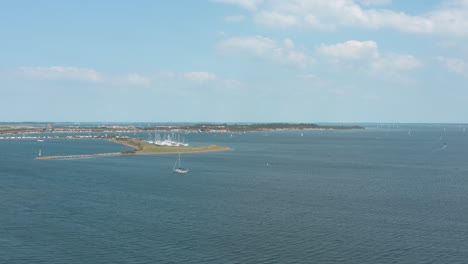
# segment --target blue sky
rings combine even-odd
[[[206,0],[188,1],[25,1],[0,1],[0,121],[59,121],[242,122],[468,122],[468,0],[434,0],[420,1],[392,0]]]

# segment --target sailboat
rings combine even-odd
[[[39,149],[39,151],[38,156],[41,157],[42,156],[41,149]]]
[[[180,154],[179,152],[178,158],[175,163],[173,169],[173,173],[184,174],[188,173],[189,171],[188,169],[181,167],[181,163]]]

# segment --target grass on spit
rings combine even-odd
[[[124,151],[123,154],[141,153],[145,153],[149,154],[154,153],[187,153],[204,152],[219,151],[228,150],[231,148],[217,145],[199,146],[176,147],[166,146],[160,146],[148,143],[142,140],[138,139],[117,139],[117,138],[111,140],[115,142],[124,145],[135,148],[135,151]]]

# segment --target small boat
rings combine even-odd
[[[44,140],[40,139],[38,139],[37,142],[44,142]]]
[[[188,173],[190,171],[187,169],[182,167],[181,164],[180,154],[179,152],[178,158],[175,163],[173,169],[173,173],[184,174]]]
[[[39,149],[38,157],[41,157],[42,156],[41,149]]]

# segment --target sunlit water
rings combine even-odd
[[[0,141],[0,263],[466,263],[468,259],[468,134],[460,125],[408,126],[385,127],[356,131],[316,131],[292,132],[231,134],[194,134],[185,136],[193,144],[212,143],[231,146],[233,150],[226,152],[182,155],[182,164],[191,170],[188,175],[173,175],[171,169],[176,157],[171,155],[127,156],[65,160],[33,161],[40,148],[43,155],[81,154],[120,151],[128,148],[110,142],[95,140]]]

